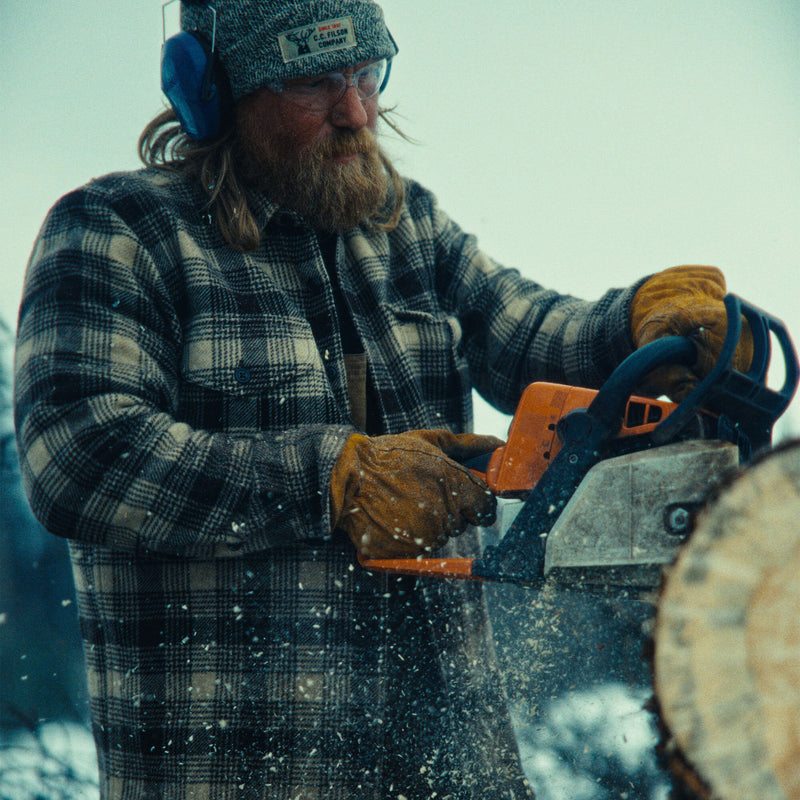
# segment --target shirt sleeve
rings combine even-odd
[[[178,418],[178,388],[181,342],[180,289],[174,277],[158,268],[166,256],[145,245],[133,213],[121,213],[100,190],[84,189],[63,198],[49,214],[31,256],[20,311],[16,359],[15,414],[23,483],[34,513],[51,534],[127,550],[203,555],[235,555],[309,539],[330,537],[328,481],[333,465],[351,429],[346,425],[308,425],[270,434],[239,436],[193,428]]]
[[[437,292],[445,308],[459,319],[463,333],[462,347],[469,364],[473,385],[486,400],[506,413],[513,413],[523,390],[531,382],[541,380],[597,388],[634,348],[630,333],[629,306],[638,284],[629,288],[612,289],[593,302],[558,293],[520,275],[519,270],[501,266],[480,250],[475,237],[464,233],[430,198],[437,268]]]

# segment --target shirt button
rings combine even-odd
[[[235,371],[234,375],[235,379],[238,383],[245,384],[249,383],[251,379],[251,372],[249,368],[243,366],[239,366]]]

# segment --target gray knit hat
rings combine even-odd
[[[184,31],[199,31],[211,43],[214,17],[210,7],[216,7],[216,50],[230,82],[234,101],[268,83],[332,71],[376,58],[392,58],[397,52],[397,48],[385,25],[381,7],[371,0],[219,0],[192,4],[184,0],[181,5],[181,25]]]

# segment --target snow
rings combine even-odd
[[[89,729],[77,723],[47,722],[34,731],[20,730],[0,732],[0,798],[7,800],[95,800],[99,797],[97,764],[93,740]]]

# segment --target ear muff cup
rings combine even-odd
[[[229,84],[223,69],[210,45],[200,33],[192,31],[184,31],[166,40],[162,48],[161,63],[161,79],[162,89],[170,103],[185,133],[196,142],[216,138],[231,121],[233,106]]]

